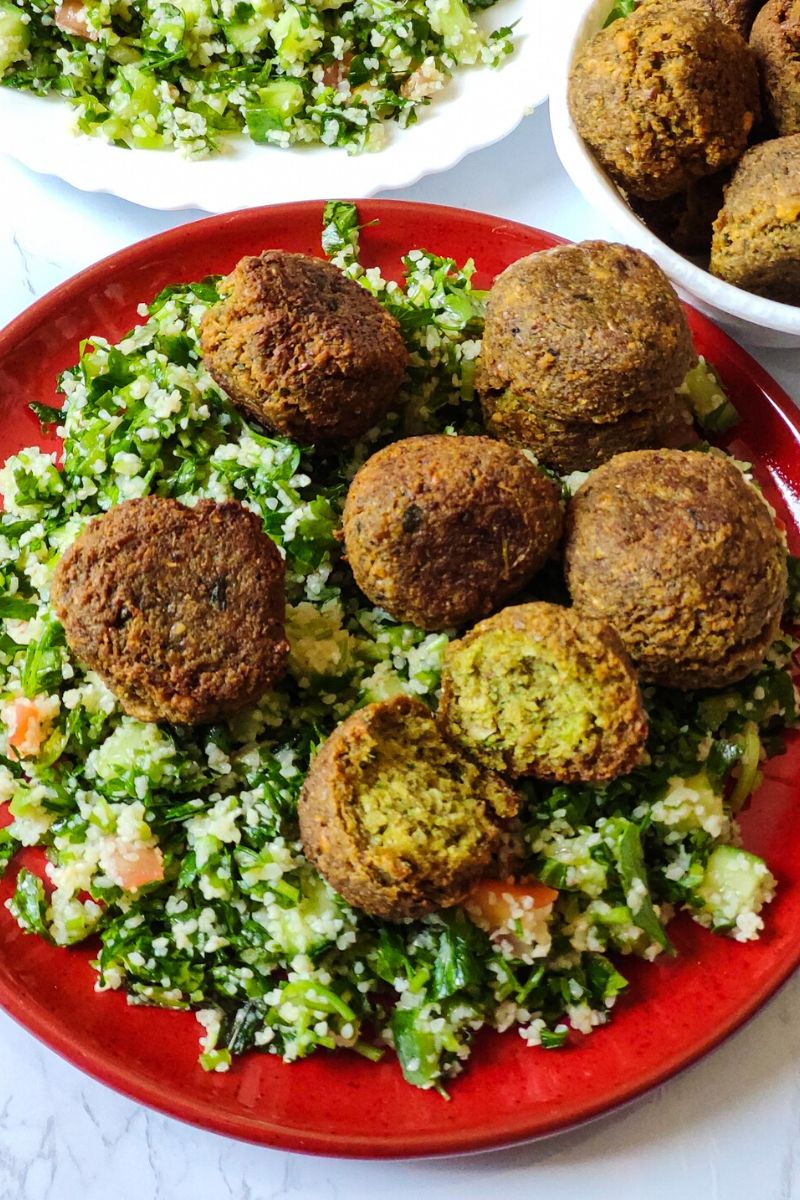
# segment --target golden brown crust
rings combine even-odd
[[[562,421],[539,414],[535,408],[521,405],[498,405],[487,421],[487,430],[511,445],[530,449],[542,463],[563,474],[592,470],[621,452],[643,448],[687,446],[698,440],[691,413],[674,392],[647,410],[624,414],[611,422]]]
[[[740,33],[695,3],[676,0],[646,0],[630,15],[595,34],[573,64],[569,82],[569,107],[579,132],[613,179],[628,192],[645,200],[664,199],[686,188],[694,180],[709,175],[732,163],[743,153],[760,112],[758,73],[754,59]]]
[[[562,516],[555,485],[517,451],[488,438],[432,435],[396,441],[370,458],[353,479],[346,501],[343,526],[347,556],[357,584],[370,600],[401,620],[431,631],[461,625],[485,615],[523,587],[551,556],[561,535]]]
[[[741,160],[726,191],[724,205],[715,222],[710,267],[712,273],[732,284],[785,303],[800,304],[800,133],[766,142],[749,150]]]
[[[410,718],[430,722],[431,732],[450,757],[452,771],[457,773],[464,761],[462,753],[447,747],[438,734],[432,713],[418,700],[404,695],[360,709],[338,726],[313,759],[299,802],[300,831],[305,854],[335,890],[354,906],[390,921],[415,917],[461,902],[476,879],[488,872],[501,849],[504,833],[504,820],[516,814],[520,798],[499,777],[475,764],[468,765],[487,799],[482,805],[483,836],[478,853],[462,859],[448,846],[446,855],[438,855],[432,843],[428,862],[412,862],[394,857],[375,839],[367,838],[359,822],[357,787],[378,756],[386,734],[396,734]],[[431,815],[431,829],[435,831],[435,818]]]
[[[142,720],[201,723],[242,708],[258,699],[282,674],[288,647],[284,637],[284,563],[276,546],[263,532],[259,518],[237,502],[202,501],[190,509],[169,498],[151,497],[126,501],[90,523],[57,565],[52,588],[53,603],[73,652],[104,679],[128,714]]]
[[[745,40],[749,35],[754,17],[763,0],[692,0],[700,7],[710,12],[726,24],[732,26]]]
[[[589,421],[604,423],[653,406],[679,386],[696,356],[685,312],[665,273],[646,255],[632,247],[591,240],[531,255],[514,263],[496,279],[488,297],[485,328],[477,379],[486,421],[493,422],[506,392],[511,392],[520,404],[556,421]]]
[[[757,15],[751,34],[750,45],[759,65],[767,109],[779,135],[800,134],[800,0],[769,0]]]
[[[205,366],[235,404],[273,431],[307,443],[355,438],[379,421],[395,404],[409,358],[398,322],[371,294],[328,262],[303,255],[274,250],[255,257],[244,257],[218,287],[223,298],[206,313],[201,324],[201,344]]]
[[[618,634],[608,623],[591,619],[571,608],[537,602],[509,607],[476,625],[459,641],[451,642],[445,651],[439,717],[444,732],[493,769],[564,783],[605,782],[630,772],[638,763],[649,730],[637,678]],[[454,678],[455,667],[464,650],[485,639],[487,634],[505,630],[521,634],[534,650],[560,664],[560,677],[564,682],[573,674],[590,682],[602,693],[593,730],[578,744],[569,747],[569,760],[556,762],[537,749],[526,763],[519,762],[515,748],[501,749],[478,743],[466,732]]]
[[[610,622],[618,632],[643,681],[681,688],[718,687],[736,682],[758,667],[779,628],[787,587],[786,551],[769,509],[732,462],[719,454],[665,450],[622,454],[594,472],[574,496],[567,511],[566,578],[574,603],[583,613]]]

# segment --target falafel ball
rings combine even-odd
[[[486,765],[514,776],[528,775],[561,782],[605,782],[632,770],[639,759],[647,736],[647,722],[636,677],[618,636],[608,624],[588,618],[572,609],[546,603],[530,603],[505,609],[474,627],[462,640],[450,644],[445,652],[439,720],[445,734]]]
[[[713,224],[723,204],[725,187],[730,181],[731,167],[722,171],[693,182],[683,191],[667,199],[656,201],[645,201],[632,197],[630,201],[633,210],[653,233],[673,249],[682,254],[707,260],[711,246]]]
[[[201,501],[191,509],[174,500],[152,496],[127,501],[91,521],[58,563],[53,579],[52,600],[70,646],[81,660],[100,675],[117,696],[125,712],[141,720],[191,724],[208,722],[255,702],[282,674],[288,646],[284,636],[284,565],[278,548],[263,532],[260,519],[238,502]]]
[[[432,713],[417,699],[401,696],[362,708],[340,724],[314,758],[299,801],[300,829],[305,855],[349,904],[388,921],[416,917],[463,901],[475,879],[491,871],[505,837],[503,821],[516,815],[520,798],[499,776],[475,763],[441,736]]]
[[[569,504],[565,560],[567,583],[575,606],[586,616],[613,624],[643,681],[682,689],[726,686],[739,681],[760,665],[779,628],[787,587],[786,549],[765,501],[730,459],[714,451],[647,450],[620,455],[596,470],[578,490]]]
[[[628,193],[644,200],[661,200],[682,191],[694,180],[714,173],[736,160],[745,150],[750,132],[760,115],[758,74],[754,58],[740,34],[692,0],[646,0],[632,14],[599,31],[580,52],[569,75],[569,108],[579,133],[612,178]]]
[[[524,414],[531,408],[549,418],[604,423],[661,403],[681,382],[696,357],[685,312],[664,271],[643,252],[627,246],[599,241],[589,241],[575,245],[564,245],[520,259],[498,276],[489,292],[477,383],[489,431],[515,444],[527,445]]]
[[[485,615],[527,584],[552,554],[561,536],[562,516],[557,489],[521,452],[485,437],[430,435],[396,441],[368,459],[353,479],[345,502],[343,526],[346,554],[357,585],[371,601],[401,621],[409,621],[428,631],[464,625]]]
[[[764,0],[693,0],[697,5],[712,13],[722,21],[737,30],[744,39],[748,38],[755,15]]]
[[[357,438],[395,406],[409,357],[398,322],[362,287],[325,260],[274,250],[240,260],[233,272],[219,283],[221,301],[206,312],[201,325],[201,347],[206,367],[234,404],[273,431],[308,444]]]
[[[490,428],[507,442],[530,449],[540,462],[562,474],[592,470],[618,453],[639,448],[662,447],[683,447],[697,441],[692,415],[683,401],[674,392],[645,412],[628,413],[604,424],[579,421],[562,421],[552,417],[539,415],[534,408],[520,405],[517,397],[507,393],[501,398],[494,411]]]
[[[710,269],[713,274],[734,285],[774,300],[790,304],[800,304],[800,133],[756,145],[743,156],[726,191],[725,203],[714,225]]]
[[[769,0],[758,15],[753,26],[750,43],[761,73],[766,108],[779,135],[800,134],[800,0]]]

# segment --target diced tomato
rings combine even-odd
[[[353,54],[347,51],[341,60],[335,60],[324,68],[322,80],[325,86],[337,89],[347,79],[350,65],[353,58]]]
[[[474,887],[464,903],[464,908],[473,922],[489,934],[497,934],[517,928],[535,938],[540,928],[544,909],[551,909],[558,892],[536,881],[515,883],[498,880],[482,880]]]
[[[41,717],[39,709],[34,701],[21,697],[8,706],[5,713],[8,729],[7,739],[9,747],[15,751],[18,758],[35,757],[40,751],[43,739]]]
[[[119,849],[113,849],[103,857],[105,870],[114,883],[126,891],[134,891],[148,884],[162,880],[164,876],[162,851],[157,847],[140,847],[133,855],[129,849],[124,853]]]
[[[88,25],[85,6],[82,0],[64,0],[56,9],[55,24],[63,31],[84,40],[97,40],[97,32]]]

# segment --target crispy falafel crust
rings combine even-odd
[[[786,549],[765,502],[729,459],[714,453],[658,449],[620,455],[594,472],[575,494],[568,508],[565,560],[567,581],[574,603],[584,614],[613,624],[643,681],[684,689],[725,686],[740,680],[759,666],[779,629],[787,588]]]
[[[608,623],[589,618],[575,610],[548,603],[535,602],[507,608],[476,625],[462,640],[450,643],[445,653],[439,719],[443,731],[486,765],[515,776],[526,775],[562,783],[605,782],[630,772],[638,762],[647,737],[648,726],[637,679],[619,636]],[[573,739],[567,739],[557,761],[543,749],[545,738],[535,739],[532,754],[521,754],[521,740],[513,745],[504,734],[505,721],[498,711],[487,725],[485,713],[474,722],[465,694],[460,691],[459,674],[466,658],[479,651],[472,665],[479,673],[478,690],[496,705],[503,691],[504,672],[511,673],[510,655],[522,652],[552,669],[550,684],[556,689],[548,696],[546,687],[537,692],[537,703],[531,706],[527,721],[553,725],[555,714],[540,718],[541,709],[557,708],[558,694],[565,694],[575,676],[601,698],[592,714],[592,727]],[[515,643],[508,642],[505,661],[490,648],[493,636],[511,634]],[[475,729],[481,728],[483,737],[475,738]],[[508,676],[505,685],[513,690],[513,684]],[[497,638],[495,650],[503,643]]]
[[[355,907],[388,920],[416,917],[463,901],[473,882],[491,869],[502,847],[505,820],[516,815],[520,799],[504,780],[464,756],[463,752],[442,740],[431,711],[416,698],[400,696],[362,708],[339,725],[313,759],[299,802],[300,831],[305,854],[336,891]],[[359,803],[361,788],[369,789],[382,769],[381,752],[389,738],[404,738],[409,723],[421,721],[448,773],[461,780],[473,806],[468,852],[450,838],[438,846],[434,839],[440,831],[433,808],[427,815],[430,844],[411,855],[397,854],[391,845],[382,845],[380,835],[365,830]],[[411,741],[406,741],[409,757],[424,758],[426,748]],[[413,800],[422,807],[425,797],[417,794]]]
[[[552,555],[562,532],[562,514],[555,485],[520,452],[486,437],[428,435],[394,442],[368,459],[352,481],[345,504],[343,525],[346,554],[357,584],[369,599],[402,621],[409,621],[428,631],[462,625],[485,615],[525,585]]]
[[[284,563],[276,546],[263,531],[259,518],[234,500],[220,504],[205,499],[190,509],[173,500],[153,496],[124,502],[90,523],[58,563],[53,580],[52,601],[73,652],[105,680],[129,715],[147,721],[200,724],[253,703],[281,676],[289,646],[284,637]]]
[[[624,414],[612,422],[564,421],[538,414],[535,409],[521,406],[517,398],[508,394],[497,403],[490,427],[505,442],[531,450],[540,462],[563,474],[592,470],[619,453],[635,449],[657,447],[685,447],[698,440],[691,412],[674,392],[648,410]]]
[[[766,142],[754,147],[743,156],[726,191],[725,202],[714,226],[710,267],[712,273],[734,285],[781,302],[800,305],[800,133]]]
[[[205,314],[201,326],[201,347],[206,367],[234,404],[273,431],[303,442],[334,441],[357,437],[377,422],[393,407],[408,364],[408,354],[398,322],[372,295],[328,262],[303,255],[274,250],[243,258],[219,286],[222,299]]]
[[[745,41],[736,30],[696,4],[696,0],[646,0],[631,15],[598,32],[581,51],[569,74],[569,107],[579,133],[614,180],[629,193],[644,200],[662,200],[686,188],[694,180],[714,173],[736,160],[746,150],[749,134],[760,115],[759,84],[756,64]]]
[[[735,29],[746,39],[749,35],[755,14],[763,0],[692,0],[695,4],[712,13],[722,21]]]
[[[779,135],[800,134],[800,0],[769,0],[757,15],[751,34],[750,45],[757,60],[762,80],[766,107]]]
[[[675,291],[662,269],[640,250],[614,243],[590,241],[532,254],[512,264],[495,281],[489,293],[477,384],[488,429],[499,437],[524,443],[524,413],[529,409],[557,421],[573,420],[605,423],[661,403],[682,381],[696,357],[686,316]],[[517,423],[501,399],[508,390],[519,402],[521,416]]]

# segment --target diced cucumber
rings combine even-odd
[[[8,2],[0,2],[0,74],[4,73],[11,65],[26,58],[30,41],[29,26],[25,20],[22,10],[12,3]]]
[[[104,782],[125,778],[132,774],[146,776],[152,786],[156,786],[172,773],[175,761],[176,747],[172,738],[156,724],[141,722],[126,716],[117,727],[87,758],[86,769],[89,777]]]
[[[260,103],[258,107],[248,108],[246,112],[247,127],[251,137],[257,142],[264,142],[269,132],[286,128],[292,116],[302,109],[304,101],[304,94],[302,86],[298,81],[289,79],[275,79],[258,90]]]
[[[246,53],[254,53],[266,40],[270,30],[270,24],[277,17],[279,7],[278,0],[253,0],[248,4],[237,5],[234,14],[235,19],[227,26],[226,35],[229,44],[239,51]]]
[[[428,6],[431,28],[442,36],[448,49],[452,51],[459,62],[469,64],[477,61],[482,45],[482,39],[473,19],[463,0],[428,0]]]
[[[731,808],[737,813],[751,794],[759,785],[761,778],[759,770],[761,751],[761,745],[758,726],[752,721],[746,723],[739,737],[742,747],[742,754],[738,767],[738,772],[735,786],[730,799]]]
[[[709,432],[722,433],[732,428],[739,420],[738,412],[728,398],[718,374],[702,359],[688,372],[678,393],[686,397],[700,426]]]
[[[265,924],[277,950],[288,958],[303,954],[314,954],[333,941],[342,928],[342,915],[337,898],[320,876],[309,869],[302,877],[302,895],[298,902],[289,908],[272,910]]]
[[[706,865],[703,881],[697,893],[704,906],[698,915],[707,917],[713,929],[733,929],[744,915],[758,913],[765,902],[771,898],[776,882],[763,860],[754,854],[733,846],[724,845],[716,848],[712,853]],[[743,940],[747,940],[747,931],[743,930]]]
[[[155,148],[163,144],[163,135],[157,131],[156,118],[161,104],[158,81],[155,76],[144,71],[135,63],[120,66],[115,82],[109,88],[109,105],[112,115],[104,124],[104,134],[110,141],[121,141],[139,148]]]
[[[315,13],[304,11],[294,4],[287,4],[284,10],[271,26],[271,30],[279,62],[285,66],[291,66],[308,61],[321,46],[324,38],[324,27]]]
[[[654,804],[651,810],[651,820],[657,824],[684,833],[700,829],[718,838],[722,832],[725,818],[722,795],[715,790],[706,771],[702,770],[693,776],[684,778],[679,776],[669,778],[667,794]]]

